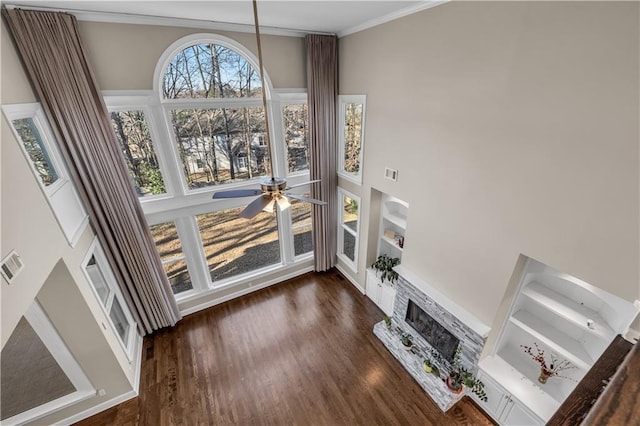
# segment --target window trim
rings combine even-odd
[[[354,273],[358,273],[358,265],[359,241],[361,221],[361,198],[358,196],[338,186],[338,214],[337,257],[349,267]],[[358,204],[357,222],[356,231],[355,231],[344,224],[343,220],[344,216],[344,198],[346,197],[355,200]],[[346,231],[355,238],[354,247],[354,259],[352,260],[343,252],[344,242],[344,231]]]
[[[44,310],[37,300],[34,300],[25,312],[24,317],[75,388],[76,391],[17,414],[3,420],[1,424],[22,424],[32,422],[63,409],[95,396],[96,390],[71,352],[57,331]]]
[[[167,65],[183,49],[197,43],[213,43],[225,46],[243,56],[254,69],[258,69],[257,58],[240,43],[220,35],[200,33],[181,38],[169,46],[160,57],[155,68],[153,90],[135,91],[103,91],[108,110],[144,110],[168,194],[139,198],[147,221],[150,225],[173,221],[177,226],[193,289],[173,295],[179,304],[205,300],[203,307],[209,303],[205,301],[216,293],[233,291],[244,292],[247,287],[252,287],[265,276],[279,273],[283,276],[289,276],[292,267],[305,265],[313,257],[313,251],[295,257],[291,216],[288,210],[277,216],[280,263],[214,282],[211,279],[196,219],[197,215],[246,206],[252,200],[248,198],[222,199],[211,200],[211,194],[222,189],[258,188],[258,178],[239,182],[189,189],[184,174],[170,114],[170,110],[183,108],[262,107],[262,100],[256,97],[246,98],[220,98],[164,99],[162,91],[163,77]],[[287,103],[307,103],[306,89],[284,89],[274,90],[266,71],[264,90],[268,97],[267,105],[270,124],[274,171],[277,176],[286,177],[288,184],[293,185],[309,181],[309,169],[289,174],[286,148],[280,106]],[[294,192],[303,192],[303,188],[295,188]]]
[[[366,118],[366,95],[338,95],[338,168],[338,175],[343,178],[358,185],[362,185],[363,175],[364,144],[365,140]],[[362,104],[362,117],[360,141],[359,166],[359,170],[357,174],[351,173],[346,171],[344,158],[345,154],[345,124],[346,104],[357,103]]]
[[[116,339],[120,344],[130,362],[134,360],[134,353],[136,346],[136,336],[138,336],[137,324],[129,310],[129,306],[126,302],[121,292],[118,284],[101,245],[95,236],[81,264],[81,268],[89,286],[109,323],[112,331]],[[87,268],[90,258],[94,256],[96,264],[105,280],[105,284],[109,287],[110,292],[105,302],[102,302]],[[125,316],[130,328],[126,343],[120,336],[114,324],[110,314],[113,303],[116,298]]]
[[[64,236],[71,247],[75,247],[89,223],[89,217],[71,179],[56,140],[40,103],[19,104],[3,105],[2,109],[9,126],[39,186],[42,190]],[[32,118],[41,139],[43,147],[46,151],[58,178],[53,184],[47,186],[43,182],[30,157],[18,132],[13,123],[14,120]],[[69,211],[76,216],[70,221]],[[62,197],[66,198],[59,202]]]

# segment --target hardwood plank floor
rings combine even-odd
[[[325,273],[310,273],[186,317],[174,328],[156,333],[144,340],[140,396],[83,421],[77,425],[413,425],[491,425],[492,421],[467,397],[444,414],[385,348],[372,332],[373,325],[382,319],[383,313],[335,270]]]

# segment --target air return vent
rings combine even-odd
[[[11,251],[2,261],[0,267],[0,271],[5,280],[10,284],[15,278],[23,268],[24,266],[19,256],[15,251]]]

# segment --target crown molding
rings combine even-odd
[[[54,12],[62,12],[74,15],[79,21],[113,23],[144,25],[165,26],[191,28],[218,31],[224,31],[246,33],[255,33],[255,28],[253,24],[238,24],[222,22],[180,18],[176,18],[146,15],[89,11],[85,10],[49,7],[43,7],[25,6],[17,4],[5,3],[5,7],[9,9],[18,8]],[[303,37],[310,33],[321,34],[333,34],[314,31],[310,31],[264,26],[260,26],[260,30],[261,34],[294,37]]]
[[[410,6],[377,18],[371,20],[355,26],[341,31],[336,34],[339,38],[365,30],[415,13],[440,5],[449,1],[450,0],[428,0],[413,6]]]

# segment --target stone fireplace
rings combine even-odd
[[[448,389],[444,381],[448,373],[453,351],[459,344],[462,350],[462,365],[472,371],[477,371],[477,365],[490,328],[437,290],[433,288],[402,266],[395,267],[399,275],[397,282],[397,292],[392,318],[392,325],[389,330],[383,321],[375,325],[374,332],[387,348],[444,412],[462,398],[463,394],[455,394]],[[444,359],[440,361],[432,359],[440,371],[440,377],[424,372],[421,362],[437,347],[441,348],[438,352]],[[407,333],[413,336],[414,351],[405,350],[400,341],[401,333]]]

